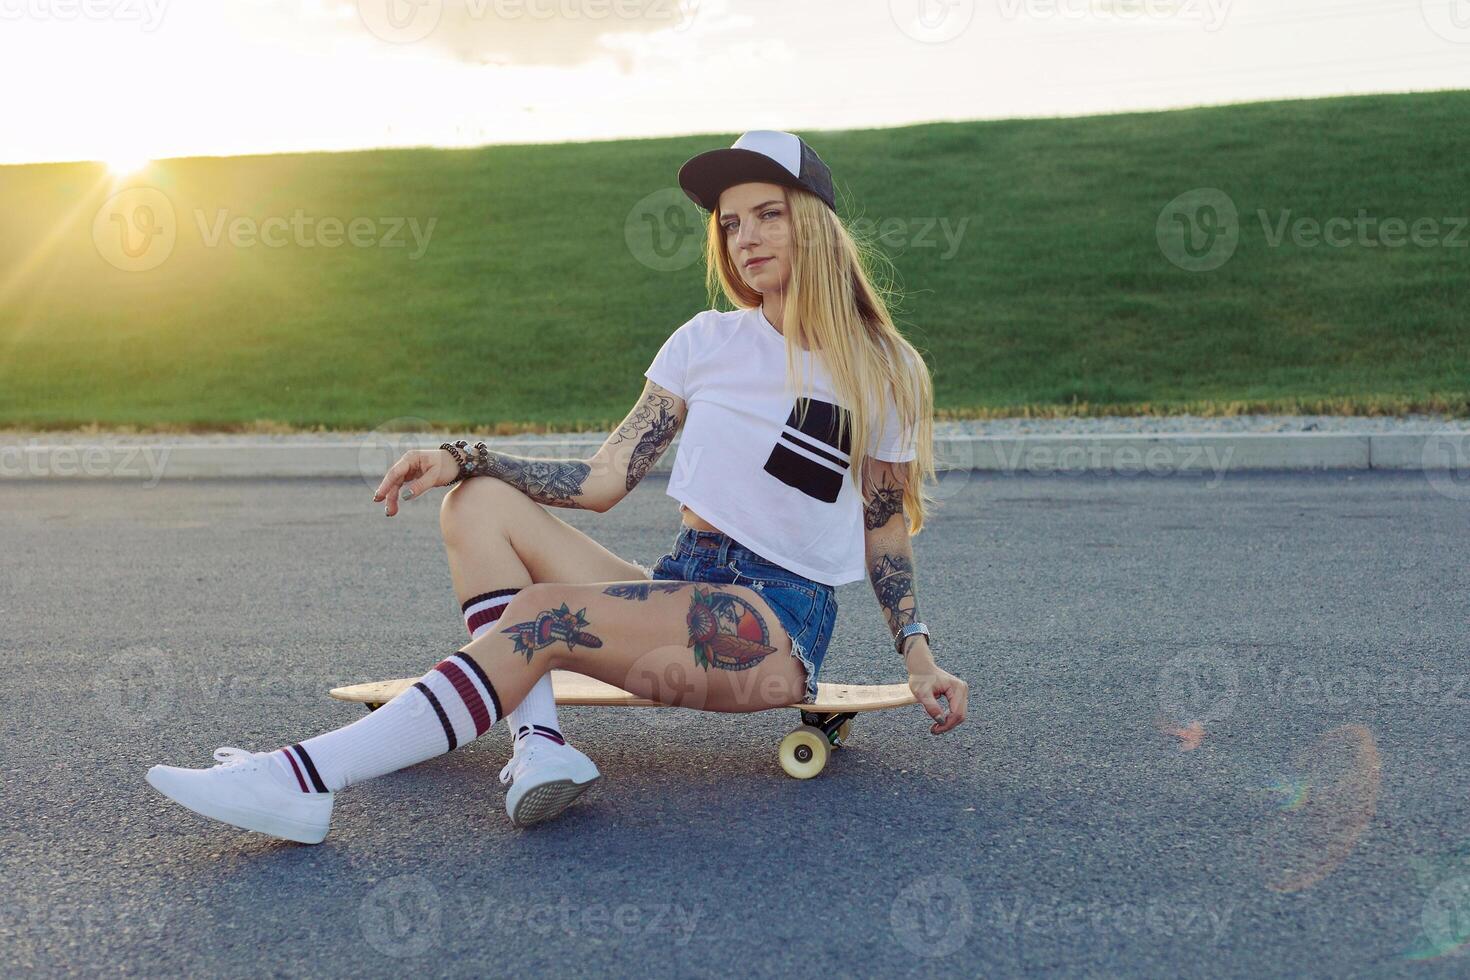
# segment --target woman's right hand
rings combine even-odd
[[[929,731],[934,734],[941,734],[951,730],[963,722],[967,714],[968,684],[963,680],[938,667],[926,651],[927,665],[910,670],[909,687],[925,710],[935,720]],[[939,700],[942,696],[946,706],[942,707]]]
[[[374,501],[386,500],[385,515],[391,517],[398,512],[399,488],[408,483],[402,499],[413,499],[436,487],[448,485],[455,480],[459,472],[458,465],[453,455],[444,449],[416,450],[407,452],[388,470],[373,497]]]

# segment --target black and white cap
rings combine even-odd
[[[747,182],[770,182],[804,189],[818,196],[835,212],[836,208],[830,169],[804,140],[792,133],[766,130],[745,132],[730,148],[704,152],[686,161],[679,171],[679,184],[697,205],[711,212],[717,208],[720,195],[728,187]]]

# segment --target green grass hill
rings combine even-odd
[[[681,162],[738,134],[456,150],[421,149],[164,160],[119,182],[96,163],[0,167],[0,426],[266,429],[371,428],[405,417],[480,433],[613,427],[638,397],[644,369],[670,331],[706,305],[694,209],[672,190]],[[1418,410],[1470,414],[1470,200],[1470,91],[1274,102],[1081,118],[932,124],[882,130],[803,133],[835,170],[843,213],[890,256],[902,292],[899,323],[933,368],[940,418],[1062,414],[1278,411],[1379,414]],[[147,186],[149,210],[113,194]]]

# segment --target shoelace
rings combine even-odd
[[[213,756],[224,767],[244,766],[255,767],[260,763],[256,753],[234,747],[222,747],[214,751]]]
[[[516,751],[500,772],[499,778],[502,784],[511,782],[529,762],[538,746],[539,736],[533,734],[526,736],[525,740],[528,744]]]

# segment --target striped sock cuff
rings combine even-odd
[[[471,639],[477,636],[481,628],[499,619],[505,608],[520,588],[504,588],[483,593],[466,600],[462,605],[462,610]]]
[[[566,745],[565,739],[559,730],[549,726],[538,724],[521,726],[516,737],[518,741],[527,737],[532,734],[540,735],[560,745]]]
[[[424,696],[437,716],[450,750],[481,736],[504,715],[498,696],[488,677],[477,663],[461,651],[439,663],[413,686]]]
[[[301,744],[297,743],[279,750],[286,760],[298,783],[300,790],[304,793],[328,793],[327,788],[310,756]]]

